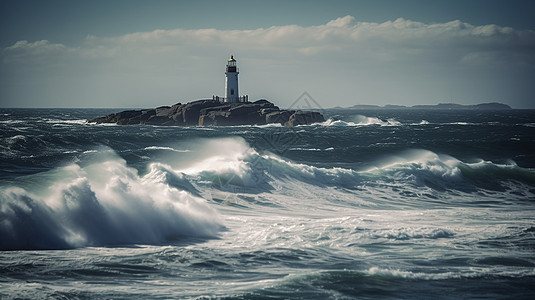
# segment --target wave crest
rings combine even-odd
[[[324,122],[318,124],[324,126],[344,126],[348,127],[365,126],[375,125],[384,126],[401,126],[402,124],[398,121],[393,118],[382,119],[375,117],[370,117],[362,115],[357,115],[350,117],[351,121],[346,121],[338,119],[332,117]]]
[[[401,186],[406,193],[412,186],[416,190],[423,186],[439,191],[449,190],[459,190],[465,192],[474,192],[480,189],[493,190],[500,186],[506,189],[510,181],[530,184],[535,182],[535,172],[530,169],[524,169],[514,164],[502,165],[490,162],[472,163],[466,163],[448,155],[438,154],[428,150],[416,149],[403,151],[398,154],[386,157],[371,164],[376,166],[363,170],[357,170],[339,167],[329,168],[319,167],[291,161],[268,152],[259,153],[248,145],[243,139],[228,139],[214,148],[223,149],[220,153],[215,153],[202,158],[191,167],[179,171],[186,174],[199,176],[201,180],[213,182],[217,188],[231,185],[244,188],[246,192],[256,193],[273,190],[278,186],[288,186],[292,182],[319,188],[333,186],[357,190],[366,187],[382,188],[389,186],[396,189]],[[229,151],[224,149],[235,149]]]
[[[75,164],[67,167],[31,176],[23,187],[10,187],[0,190],[1,202],[0,213],[2,221],[0,225],[0,249],[54,249],[106,245],[139,243],[154,244],[186,237],[215,237],[222,228],[218,215],[203,199],[188,192],[169,185],[160,177],[152,172],[141,178],[135,169],[126,166],[126,162],[115,155],[107,152],[100,162],[81,167]]]
[[[375,234],[371,237],[376,238],[384,238],[398,240],[426,239],[450,238],[456,234],[446,229],[436,228],[416,228],[418,229],[410,228],[398,228]]]

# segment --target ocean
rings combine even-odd
[[[324,110],[325,123],[290,128],[276,125],[216,127],[166,127],[135,125],[122,126],[88,124],[85,120],[119,111],[112,109],[0,109],[0,299],[457,299],[533,299],[535,292],[535,110],[478,111],[474,110]]]

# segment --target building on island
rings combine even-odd
[[[239,70],[236,61],[232,55],[231,57],[227,62],[225,75],[226,79],[225,84],[225,97],[213,96],[213,100],[216,100],[222,102],[248,102],[248,95],[239,96],[238,85],[238,78]]]

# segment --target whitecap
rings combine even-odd
[[[375,233],[371,235],[374,238],[384,238],[398,240],[425,239],[452,238],[455,234],[449,230],[440,228],[401,228],[393,229]]]
[[[83,152],[83,154],[96,153],[100,152],[97,150],[87,150]]]
[[[441,280],[448,279],[461,278],[462,276],[461,274],[457,274],[453,272],[437,273],[428,273],[405,271],[397,269],[388,269],[376,267],[372,267],[364,272],[370,275],[387,277],[396,277],[408,279],[434,280]],[[476,272],[470,274],[470,278],[476,275]]]
[[[69,120],[51,119],[46,119],[45,122],[48,123],[58,125],[84,125],[89,124],[87,120],[83,119],[73,120]]]
[[[269,124],[259,125],[252,125],[255,127],[262,128],[279,127],[283,127],[285,126],[279,123],[267,123]]]
[[[17,124],[24,123],[27,121],[21,120],[2,120],[4,121],[0,121],[0,124]]]
[[[182,152],[180,153],[186,152],[190,152],[190,150],[184,149],[176,149],[171,147],[159,146],[148,146],[150,147],[145,147],[144,150],[164,150],[176,152]]]
[[[308,148],[294,147],[296,148],[291,148],[288,150],[299,151],[322,151],[322,149],[316,148]]]
[[[342,120],[338,119],[330,118],[324,122],[316,124],[323,126],[342,126],[346,127],[367,126],[373,125],[386,126],[400,126],[403,124],[393,118],[391,118],[384,120],[380,119],[376,117],[369,117],[362,115],[356,115],[351,117],[350,116],[351,121]]]
[[[465,126],[474,125],[478,125],[474,123],[464,122],[453,122],[451,123],[446,123],[446,125],[458,125]]]
[[[495,268],[470,268],[465,271],[428,273],[407,271],[396,269],[392,269],[376,267],[372,267],[365,272],[365,273],[376,276],[391,277],[395,277],[407,279],[428,280],[441,280],[454,279],[471,278],[486,277],[490,276],[515,278],[535,276],[535,269],[530,269],[502,270]]]
[[[332,118],[330,118],[324,122],[317,124],[324,126],[358,126],[359,124],[354,123],[341,120],[336,120]]]
[[[422,120],[418,123],[414,123],[410,124],[413,126],[425,125],[429,125],[430,123],[430,122],[426,120]]]
[[[130,167],[112,151],[99,151],[100,161],[83,167],[76,164],[32,176],[32,188],[8,187],[1,190],[2,198],[2,221],[0,225],[0,249],[51,249],[106,245],[139,243],[146,244],[155,244],[190,236],[199,237],[215,237],[223,227],[217,212],[209,206],[205,200],[187,191],[168,184],[166,177],[155,176],[152,172],[144,176],[139,176],[136,170]]]

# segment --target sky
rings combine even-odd
[[[141,1],[134,0],[96,1],[22,1],[1,0],[0,5],[0,107],[88,107],[137,108],[161,106],[224,95],[225,63],[232,54],[240,67],[239,86],[241,95],[248,94],[250,100],[267,99],[282,107],[290,107],[305,91],[322,108],[360,104],[407,105],[447,103],[474,104],[486,102],[503,102],[515,108],[535,108],[535,17],[535,1],[449,0],[306,1]]]

